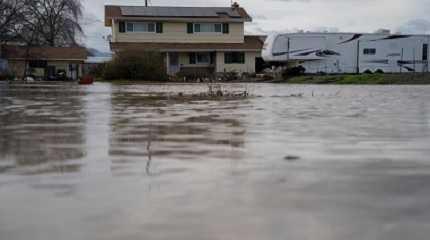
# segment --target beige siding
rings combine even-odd
[[[217,52],[217,58],[216,56],[217,61],[216,68],[216,72],[229,72],[233,71],[241,73],[247,72],[245,73],[255,73],[255,59],[260,56],[260,52],[245,52],[245,63],[243,64],[225,64],[224,53],[225,52]]]
[[[215,33],[199,33],[187,34],[187,23],[171,22],[167,22],[163,23],[163,33],[119,33],[119,23],[117,22],[112,26],[113,35],[112,42],[146,42],[169,43],[231,43],[244,43],[244,27],[243,23],[229,23],[229,34]]]

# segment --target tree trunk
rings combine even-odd
[[[26,76],[28,71],[28,67],[29,63],[28,65],[29,60],[30,50],[31,47],[28,44],[26,47],[26,50],[24,62],[24,66],[23,79],[21,80],[26,80]]]

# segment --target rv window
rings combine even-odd
[[[279,36],[275,39],[272,51],[272,54],[281,54],[281,55],[287,52],[288,46],[288,38],[287,38],[284,36]]]
[[[372,48],[366,48],[363,50],[363,54],[366,55],[376,55],[376,49]]]
[[[423,44],[423,59],[421,60],[426,61],[428,60],[428,49],[429,51],[428,46],[428,44]]]

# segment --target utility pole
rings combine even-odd
[[[148,0],[145,0],[145,7],[148,7]]]

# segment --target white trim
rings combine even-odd
[[[156,22],[160,21],[179,22],[183,23],[184,22],[195,22],[216,23],[241,23],[248,22],[243,19],[221,18],[175,18],[155,17],[113,17],[112,19],[116,21],[116,22],[129,20],[132,21],[156,21]]]

